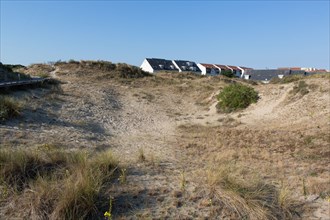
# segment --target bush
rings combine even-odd
[[[239,84],[231,84],[223,89],[219,94],[217,97],[219,102],[218,101],[217,107],[220,111],[227,112],[231,112],[239,109],[243,109],[247,107],[252,103],[253,103],[257,102],[258,98],[258,93],[251,87],[245,85]]]
[[[18,101],[12,98],[4,96],[0,96],[0,121],[19,116],[22,108],[22,104]]]
[[[235,76],[233,72],[229,70],[223,70],[225,71],[221,71],[221,74],[230,78],[233,78]]]
[[[307,85],[305,81],[299,81],[293,88],[290,92],[290,93],[294,95],[296,94],[300,94],[302,96],[307,95],[305,94],[309,93],[308,86],[309,88],[308,83]]]

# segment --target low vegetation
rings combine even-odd
[[[28,79],[32,78],[30,76],[30,75],[22,73],[23,72],[16,72],[16,68],[17,69],[21,66],[19,65],[3,65],[0,61],[0,82],[3,81],[14,81]]]
[[[251,103],[256,103],[258,99],[258,93],[251,87],[242,84],[236,83],[235,83],[225,87],[219,94],[217,97],[219,102],[218,103],[217,107],[220,111],[225,112],[230,112],[234,111],[248,107]]]
[[[293,86],[293,89],[289,92],[294,95],[296,94],[300,94],[302,96],[307,95],[305,94],[309,93],[308,84],[306,84],[306,82],[302,80],[295,84],[294,88]]]
[[[304,78],[306,76],[302,75],[291,75],[289,76],[284,76],[283,78],[279,78],[275,77],[270,80],[270,83],[277,84],[285,84],[298,81]]]
[[[258,177],[251,175],[249,180],[246,180],[234,175],[239,168],[234,164],[230,164],[222,164],[216,169],[209,170],[207,174],[207,182],[212,195],[211,199],[213,203],[225,206],[231,212],[235,214],[238,219],[292,219],[298,204],[287,195],[283,195],[284,191],[282,191],[274,185],[265,183]]]
[[[68,62],[58,61],[53,65],[59,69],[58,75],[67,75],[88,76],[95,77],[100,80],[112,78],[140,78],[150,76],[150,74],[142,70],[138,67],[126,64],[127,63],[119,63],[115,64],[111,62],[107,61],[93,61],[83,60],[79,61],[69,60]]]
[[[135,67],[103,61],[70,61],[51,64],[49,69],[57,78],[47,79],[41,88],[12,92],[13,101],[24,100],[24,113],[17,119],[9,122],[0,128],[0,219],[263,219],[309,219],[320,210],[320,203],[330,199],[329,182],[329,134],[325,120],[329,115],[325,103],[329,90],[328,80],[304,78],[287,85],[259,85],[255,87],[249,81],[221,76],[209,77],[186,73],[176,73],[166,72],[148,77],[139,74]],[[229,112],[239,110],[258,100],[258,94],[253,88],[258,88],[263,99],[256,106],[236,114],[217,114],[213,108],[217,97],[219,112]],[[109,151],[103,151],[113,146],[114,154],[122,158],[120,164]],[[273,101],[278,102],[269,114],[263,107],[272,107]],[[308,90],[309,94],[300,99]]]
[[[61,219],[101,219],[109,204],[109,196],[106,192],[105,187],[110,185],[119,162],[112,156],[111,152],[104,152],[92,155],[86,152],[78,151],[76,152],[59,149],[55,146],[45,144],[33,149],[23,149],[17,150],[1,149],[0,152],[0,202],[9,206],[5,206],[7,216],[31,219],[42,219],[46,218]],[[14,207],[20,207],[19,211]]]
[[[0,121],[7,120],[7,119],[16,117],[20,115],[23,106],[22,102],[17,100],[17,99],[6,96],[0,95]]]
[[[221,75],[223,75],[227,77],[231,78],[235,77],[234,73],[232,71],[228,70],[223,70],[225,71],[221,71]]]

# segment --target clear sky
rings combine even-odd
[[[27,65],[33,63],[74,59],[108,60],[114,62],[124,62],[139,66],[145,57],[191,60],[197,62],[214,63],[232,65],[239,65],[256,68],[273,68],[291,66],[313,67],[330,69],[329,64],[330,60],[329,13],[330,8],[329,0],[321,1],[181,1],[41,1],[9,1],[1,0],[1,39],[0,61],[6,63]]]

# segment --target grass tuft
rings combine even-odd
[[[145,162],[146,160],[146,156],[145,156],[143,148],[140,148],[138,152],[138,161],[141,162]]]
[[[217,201],[233,212],[241,219],[291,219],[297,206],[289,196],[288,191],[280,191],[278,188],[271,184],[266,184],[256,177],[252,177],[249,181],[241,179],[238,177],[233,175],[235,168],[228,166],[223,166],[222,168],[214,169],[208,171],[208,183],[213,196],[212,201]]]
[[[20,115],[23,106],[22,102],[19,101],[13,98],[5,96],[0,96],[0,120],[7,120],[7,119],[16,117]]]
[[[7,208],[10,217],[21,217],[29,219],[42,219],[46,218],[57,219],[93,219],[102,217],[104,205],[108,200],[104,193],[106,188],[111,182],[115,171],[117,170],[118,162],[109,151],[93,155],[81,151],[75,152],[70,152],[59,149],[44,148],[44,150],[39,148],[34,150],[14,150],[2,149],[0,152],[0,172],[1,176],[0,189],[5,189],[9,192],[17,192],[9,196],[2,196],[2,202],[10,204]],[[22,207],[20,211],[14,210],[12,204],[17,207]]]

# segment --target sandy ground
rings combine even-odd
[[[194,159],[185,150],[179,147],[184,141],[178,127],[183,125],[224,126],[240,131],[247,129],[278,131],[298,131],[310,134],[316,134],[329,131],[330,111],[329,88],[329,81],[324,79],[311,79],[307,83],[318,85],[315,90],[300,98],[289,95],[294,84],[274,85],[259,85],[255,87],[259,92],[260,100],[243,111],[230,114],[219,114],[216,109],[216,95],[223,84],[214,87],[208,91],[206,96],[201,94],[185,81],[161,85],[143,80],[139,80],[137,84],[111,80],[100,82],[87,82],[68,77],[62,77],[62,90],[50,92],[46,89],[38,89],[22,92],[17,92],[16,96],[21,97],[30,103],[28,110],[24,111],[22,118],[16,119],[0,125],[1,144],[11,146],[50,144],[67,147],[74,149],[85,149],[99,151],[110,148],[128,170],[128,181],[129,187],[117,186],[118,195],[115,194],[115,205],[120,208],[113,214],[119,219],[153,218],[186,219],[191,219],[195,218],[206,219],[210,218],[211,207],[201,206],[203,198],[197,198],[199,183],[194,175],[188,175],[197,165],[192,165],[191,160],[195,160],[194,164],[202,164],[194,154]],[[302,219],[329,219],[330,203],[320,198],[312,196],[306,200],[310,202],[310,211],[302,213]],[[184,196],[181,192],[183,178],[187,185]],[[145,162],[138,160],[141,153],[146,157]],[[224,213],[220,217],[230,219],[230,214]],[[326,167],[325,175],[329,174],[329,167]],[[56,77],[56,69],[51,74]],[[204,83],[201,79],[196,85]],[[130,210],[125,213],[121,210]]]

